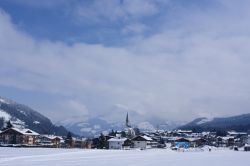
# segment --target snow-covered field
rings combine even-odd
[[[141,150],[93,150],[71,149],[62,149],[28,148],[4,148],[0,147],[0,165],[3,166],[5,165],[10,166],[55,166],[73,166],[77,165],[82,166],[140,166],[155,166],[159,165],[178,166],[187,165],[200,166],[233,166],[237,165],[244,166],[249,166],[250,162],[250,152],[237,151],[227,150],[212,150],[212,152],[209,152],[206,150],[202,152],[178,152],[166,149],[154,149],[139,151]]]

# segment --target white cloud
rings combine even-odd
[[[38,1],[30,0],[14,0],[10,1],[10,3],[14,3],[23,5],[27,5],[32,7],[45,8],[52,8],[57,7],[63,5],[65,5],[69,3],[69,1],[65,0],[55,0],[57,1],[47,0]]]
[[[74,112],[74,114],[83,116],[87,116],[89,113],[89,112],[86,106],[80,102],[78,101],[72,100],[70,100],[64,104],[66,107],[66,109],[71,110],[69,111]]]
[[[109,20],[112,21],[116,21],[120,19],[126,20],[129,19],[134,19],[143,17],[150,16],[157,13],[158,11],[158,7],[155,1],[147,0],[132,0],[134,1],[126,0],[121,1],[119,0],[113,0],[105,1],[95,0],[88,4],[84,3],[83,4],[78,6],[75,11],[76,16],[85,19],[90,20],[94,20],[103,21],[103,19]]]
[[[74,96],[78,99],[70,103],[71,109],[80,113],[83,109],[87,115],[109,115],[114,105],[118,103],[125,107],[119,109],[122,113],[131,110],[138,116],[143,115],[147,117],[155,116],[168,119],[191,119],[198,116],[207,115],[228,115],[246,113],[250,107],[249,103],[250,59],[249,55],[250,51],[249,21],[246,19],[250,12],[243,10],[238,14],[229,12],[234,9],[225,7],[225,11],[216,10],[207,12],[196,11],[192,14],[181,13],[183,22],[182,26],[169,29],[166,24],[162,23],[161,31],[155,35],[138,39],[129,45],[121,47],[107,47],[102,45],[78,43],[70,45],[61,42],[39,41],[20,31],[12,24],[7,14],[1,12],[0,17],[0,85],[5,85],[27,90],[41,91],[47,93],[53,93],[69,97]],[[118,7],[115,17],[123,17],[124,12],[132,12]],[[244,18],[241,13],[245,13]]]
[[[136,34],[140,34],[144,33],[147,29],[147,26],[143,25],[145,24],[138,23],[134,23],[136,24],[130,24],[126,26],[122,29],[122,33],[127,34],[131,34],[129,33]]]

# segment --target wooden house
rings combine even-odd
[[[250,145],[245,145],[244,147],[244,151],[250,151]]]
[[[190,142],[190,147],[200,147],[205,145],[206,141],[205,139],[201,138],[188,138],[188,139]]]
[[[233,136],[219,137],[221,136],[217,137],[217,146],[220,147],[224,147],[233,146],[235,144],[235,140]]]
[[[12,127],[4,130],[0,133],[0,142],[4,144],[14,144],[29,145],[33,145],[37,143],[37,139],[39,135],[39,134],[29,129],[20,129]]]
[[[53,147],[57,148],[61,147],[61,145],[63,142],[64,141],[62,137],[53,135],[41,135],[40,134],[38,143],[43,146]]]

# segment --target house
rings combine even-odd
[[[185,138],[177,138],[174,142],[174,146],[178,148],[189,148],[190,146],[190,140]]]
[[[54,147],[58,148],[62,146],[60,145],[64,142],[62,137],[53,135],[41,135],[40,134],[38,143],[43,146]]]
[[[230,136],[232,136],[236,138],[239,138],[243,136],[247,136],[247,133],[245,132],[239,132],[233,131],[229,131],[226,133]]]
[[[122,137],[119,135],[115,136],[117,137],[111,138],[109,139],[108,142],[109,149],[123,149],[125,145],[124,143],[127,142],[128,139],[124,137]]]
[[[90,149],[92,146],[92,142],[93,144],[92,140],[85,138],[73,138],[73,142],[72,146],[75,148]]]
[[[39,134],[34,131],[33,131],[29,129],[20,129],[13,127],[6,129],[1,132],[0,135],[0,142],[4,144],[16,144],[29,145],[33,145],[37,143],[37,139],[39,135]]]
[[[91,149],[92,147],[93,142],[92,141],[91,139],[83,138],[82,141],[83,141],[82,144],[82,148],[87,149]]]
[[[151,147],[150,142],[153,140],[149,137],[144,135],[145,136],[140,136],[142,135],[138,136],[137,136],[132,139],[134,149],[135,148],[145,149]]]
[[[188,139],[190,142],[190,147],[200,147],[205,145],[206,141],[205,139],[201,138],[188,138]]]
[[[245,145],[244,147],[244,151],[250,151],[250,145]]]
[[[219,137],[221,136],[217,137],[217,146],[220,147],[224,147],[233,146],[235,142],[234,137],[233,136]]]

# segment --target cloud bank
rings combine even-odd
[[[122,114],[127,111],[135,112],[138,117],[150,118],[155,117],[168,120],[188,120],[201,116],[225,116],[249,112],[250,106],[250,55],[250,23],[249,19],[250,13],[246,7],[249,2],[219,1],[216,7],[205,10],[195,7],[193,11],[187,10],[182,6],[175,6],[178,13],[173,12],[171,20],[168,15],[162,15],[156,32],[149,35],[141,35],[144,30],[151,27],[143,23],[140,19],[162,12],[153,1],[147,1],[144,6],[131,4],[126,1],[122,7],[116,4],[120,1],[111,1],[107,4],[102,5],[103,1],[95,1],[92,8],[86,9],[81,6],[74,11],[82,18],[87,17],[95,19],[103,18],[113,21],[120,19],[133,19],[135,23],[121,28],[121,33],[136,32],[139,36],[130,36],[127,44],[120,46],[108,46],[102,43],[92,44],[77,42],[70,45],[60,41],[39,40],[20,30],[12,21],[10,16],[2,10],[0,14],[0,85],[26,90],[66,96],[67,100],[54,112],[62,112],[61,120],[72,114],[76,116],[102,116],[108,119],[114,120],[118,117],[111,115],[121,110]],[[115,10],[113,15],[103,10],[98,10],[104,5]],[[136,1],[132,3],[139,3],[142,1]]]

